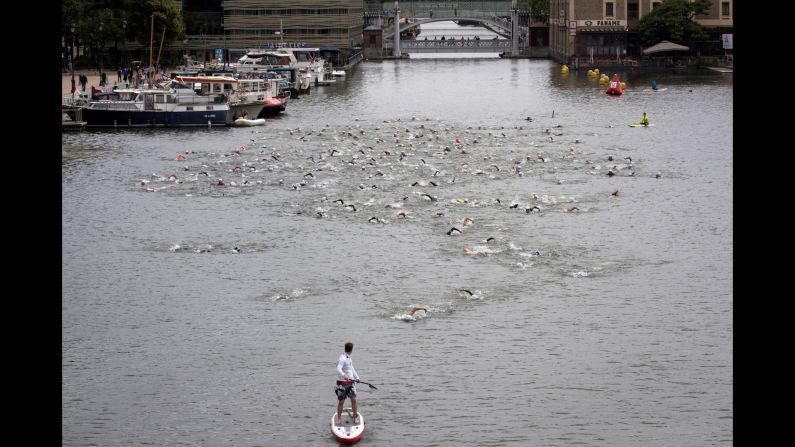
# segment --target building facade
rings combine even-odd
[[[619,59],[629,56],[638,57],[642,49],[638,37],[638,29],[641,18],[652,11],[654,7],[665,0],[550,0],[550,56],[560,62],[568,63],[574,58],[602,58]],[[703,48],[714,51],[715,44],[721,43],[722,34],[731,34],[733,29],[733,0],[713,0],[710,10],[705,14],[696,16],[695,20],[702,25],[710,37]]]
[[[361,46],[363,37],[363,1],[357,0],[224,0],[223,5],[224,20],[223,25],[228,47],[240,49],[282,45],[291,46],[324,47],[336,47],[345,50]]]

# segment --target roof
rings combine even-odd
[[[237,82],[237,79],[229,77],[221,76],[178,76],[175,78],[179,81],[193,83],[232,83]]]
[[[643,50],[643,54],[651,54],[659,52],[668,51],[688,51],[689,47],[673,43],[664,39],[663,41],[657,44],[647,48]]]

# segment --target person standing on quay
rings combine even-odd
[[[347,342],[344,346],[345,352],[339,356],[336,368],[337,376],[335,391],[338,399],[336,421],[337,425],[341,422],[341,418],[344,402],[346,398],[350,398],[352,406],[352,411],[354,415],[354,424],[358,424],[359,419],[355,383],[361,381],[353,366],[351,357],[353,346],[353,342]]]

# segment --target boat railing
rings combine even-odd
[[[106,110],[110,109],[119,110],[140,110],[136,103],[125,101],[100,101],[98,102],[93,102],[90,104],[90,108],[96,110]]]
[[[86,99],[82,97],[75,98],[71,95],[62,95],[62,106],[79,107],[86,106],[88,103]]]

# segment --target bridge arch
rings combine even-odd
[[[511,38],[510,24],[502,23],[505,21],[498,18],[468,17],[455,16],[451,17],[436,17],[432,18],[420,17],[413,17],[414,22],[406,25],[400,25],[400,33],[417,27],[421,25],[434,22],[451,21],[463,20],[481,23],[490,27],[495,33],[507,38]],[[393,39],[395,32],[393,27],[392,31],[386,32],[384,34],[384,39]]]

